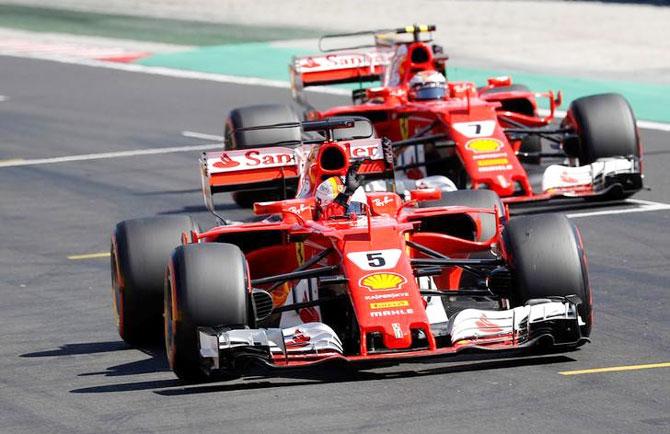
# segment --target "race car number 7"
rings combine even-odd
[[[369,251],[347,253],[347,258],[355,264],[359,268],[366,271],[375,270],[382,270],[394,268],[396,266],[401,255],[401,249],[383,249],[385,250]]]
[[[454,129],[464,136],[469,138],[482,137],[488,137],[492,135],[495,129],[495,121],[485,120],[480,121],[454,123],[453,125]]]

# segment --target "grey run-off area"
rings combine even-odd
[[[388,0],[341,0],[335,1],[263,0],[5,0],[2,3],[63,8],[93,12],[267,26],[294,26],[321,29],[325,31],[356,30],[407,25],[416,22],[437,24],[439,31],[439,40],[447,46],[447,51],[463,66],[521,69],[536,72],[670,83],[670,8],[644,4],[560,1]]]

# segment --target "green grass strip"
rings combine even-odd
[[[235,24],[222,24],[172,19],[165,19],[71,11],[59,9],[6,5],[0,4],[0,27],[5,27],[37,32],[52,32],[126,39],[184,45],[215,45],[314,37],[319,36],[321,32],[313,29],[250,26]]]
[[[635,111],[638,119],[663,122],[670,122],[670,85],[640,83],[612,80],[600,80],[506,70],[493,70],[457,67],[452,62],[448,68],[449,79],[453,81],[472,81],[481,86],[486,84],[488,77],[511,75],[514,83],[525,84],[533,91],[540,92],[551,89],[555,91],[562,90],[564,102],[561,109],[565,110],[571,100],[579,97],[598,93],[617,92],[622,94],[629,100]],[[274,80],[288,81],[288,65],[293,55],[304,55],[313,53],[302,49],[275,47],[268,43],[252,43],[246,44],[205,47],[182,52],[158,54],[140,60],[139,63],[150,66],[158,66],[238,76],[264,78]],[[353,89],[358,86],[345,86]]]

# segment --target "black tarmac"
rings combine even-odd
[[[670,363],[670,266],[670,210],[592,216],[574,219],[582,232],[588,254],[596,313],[592,343],[574,352],[528,356],[512,355],[461,356],[430,363],[412,363],[354,373],[337,367],[256,375],[252,378],[184,386],[169,372],[161,345],[141,350],[129,348],[119,339],[114,326],[108,257],[72,260],[68,256],[108,251],[112,227],[122,219],[159,214],[192,213],[204,226],[215,223],[203,207],[197,163],[199,151],[0,169],[0,432],[152,432],[157,431],[204,432],[567,432],[668,432],[670,428],[670,367],[566,376],[558,372],[616,366]],[[289,101],[288,90],[165,77],[35,60],[0,57],[0,109],[0,159],[52,157],[203,143],[180,135],[182,129],[221,135],[226,111],[244,104]],[[670,203],[670,133],[641,130],[646,152],[646,182],[653,189],[634,198]],[[223,196],[221,211],[233,219],[247,215]],[[341,97],[320,95],[311,98],[321,105],[342,102]]]

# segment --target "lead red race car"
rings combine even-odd
[[[447,56],[441,46],[432,43],[431,36],[436,26],[416,25],[403,28],[324,36],[320,41],[321,54],[293,58],[290,68],[294,100],[304,109],[303,119],[321,119],[336,116],[358,116],[371,120],[377,134],[394,140],[400,163],[396,168],[398,175],[413,178],[435,175],[447,176],[459,189],[489,189],[496,192],[506,203],[529,202],[561,198],[618,199],[627,197],[643,188],[642,152],[633,111],[627,101],[619,94],[605,94],[582,97],[573,101],[560,125],[556,125],[554,114],[562,99],[560,92],[532,93],[525,85],[512,83],[511,77],[491,77],[485,86],[477,87],[473,82],[448,80]],[[229,133],[237,127],[294,120],[299,117],[286,106],[267,105],[239,109],[227,121],[227,141],[230,149],[254,146],[236,139]],[[352,104],[317,110],[305,98],[305,87],[359,82],[360,87],[352,92]],[[375,41],[371,44],[362,43],[346,49],[340,46],[368,37]],[[548,107],[541,117],[538,103],[543,99]],[[379,81],[379,86],[363,87],[364,82]]]
[[[394,191],[394,157],[390,142],[374,137],[369,122],[366,135],[359,119],[337,118],[248,128],[235,131],[238,137],[251,138],[312,134],[321,138],[305,145],[261,147],[203,153],[201,160],[202,187],[206,205],[220,220],[218,225],[203,231],[187,216],[166,216],[119,222],[112,236],[112,278],[119,333],[125,341],[134,345],[152,337],[151,331],[163,325],[168,363],[178,377],[187,381],[203,381],[218,373],[236,374],[251,362],[279,369],[336,361],[362,365],[450,355],[464,351],[499,351],[546,345],[572,350],[588,341],[593,318],[585,255],[579,232],[569,220],[559,215],[509,217],[496,193],[486,190],[445,192],[427,187],[412,189],[406,200]],[[217,213],[212,198],[219,192],[281,184],[298,176],[298,193],[291,199],[254,203],[255,221],[231,223]],[[386,182],[388,191],[370,192],[363,187],[374,181]]]

